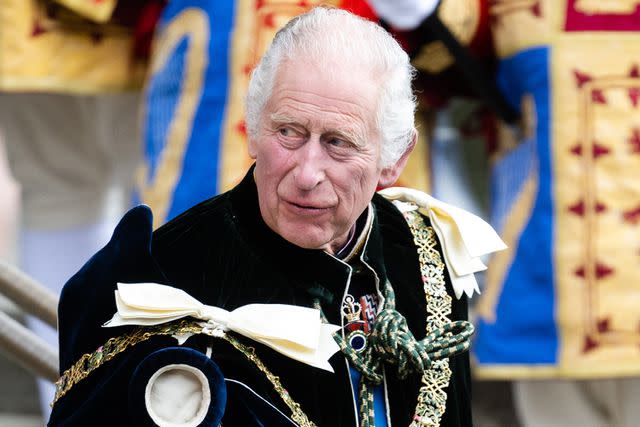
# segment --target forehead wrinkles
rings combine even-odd
[[[328,94],[321,94],[314,90],[305,89],[294,83],[290,86],[285,82],[278,87],[274,88],[271,98],[271,102],[295,102],[306,103],[329,111],[334,110],[337,112],[352,109],[359,112],[364,115],[367,107],[374,109],[372,103],[377,101],[377,96],[366,96],[353,91],[349,94],[352,99],[349,99],[344,96],[332,96]],[[334,91],[348,90],[348,86]]]
[[[322,96],[313,92],[281,90],[274,94],[269,102],[272,112],[268,117],[275,123],[288,123],[301,125],[309,130],[324,133],[335,133],[347,137],[358,145],[363,144],[367,139],[367,133],[376,132],[376,121],[375,112],[368,108],[363,99],[362,103],[349,101],[342,98]]]

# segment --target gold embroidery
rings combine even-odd
[[[85,94],[97,94],[136,90],[141,87],[146,69],[146,63],[131,56],[133,34],[131,30],[113,21],[102,24],[90,22],[66,8],[44,0],[2,0],[0,8],[0,91],[5,92],[51,92]],[[101,18],[102,7],[108,7],[111,1],[104,0],[102,5],[84,0],[96,14],[94,18]]]
[[[207,50],[210,33],[209,22],[205,13],[199,8],[186,8],[162,30],[161,37],[154,41],[154,49],[151,76],[158,74],[170,59],[177,45],[187,36],[190,40],[185,60],[185,74],[181,92],[166,137],[166,144],[161,153],[157,169],[152,177],[148,176],[148,165],[144,164],[136,173],[142,201],[151,207],[154,213],[154,228],[157,228],[166,221],[175,190],[182,172],[188,142],[193,126],[193,121],[197,112],[205,81],[205,72],[209,59]]]
[[[93,1],[89,2],[84,0],[55,0],[56,2],[61,4],[73,11],[84,17],[92,20],[96,22],[105,23],[111,18],[116,7],[117,0],[111,0]]]
[[[261,360],[256,356],[254,348],[246,346],[233,337],[227,334],[223,338],[231,344],[245,356],[249,360],[256,365],[259,370],[264,373],[267,378],[272,384],[274,388],[279,395],[292,412],[291,418],[301,427],[315,427],[314,423],[310,421],[297,402],[296,403],[280,382],[279,377],[270,372]]]
[[[496,55],[500,58],[506,58],[518,52],[550,43],[556,30],[557,15],[564,6],[564,2],[558,2],[554,0],[494,0],[489,3],[489,19]]]
[[[449,315],[451,314],[452,300],[451,296],[446,292],[444,274],[445,266],[436,247],[438,242],[433,228],[426,225],[422,216],[415,210],[404,214],[414,238],[418,253],[427,306],[427,333],[450,323]],[[440,425],[441,416],[445,413],[447,396],[446,392],[452,372],[449,367],[449,359],[445,359],[432,362],[432,366],[422,375],[422,385],[420,389],[413,422],[409,427],[434,426]]]
[[[129,348],[154,336],[161,335],[169,335],[174,336],[188,334],[204,334],[216,338],[224,339],[240,352],[262,372],[273,386],[275,390],[292,412],[291,418],[301,427],[315,427],[314,423],[310,421],[297,402],[293,400],[287,391],[282,385],[278,377],[271,373],[255,353],[255,349],[243,344],[234,337],[219,330],[208,328],[205,324],[187,320],[180,321],[151,327],[140,327],[128,334],[109,339],[104,345],[94,352],[83,355],[72,367],[65,371],[56,384],[56,393],[52,406],[76,384],[90,375],[90,373]]]
[[[477,31],[480,20],[480,2],[473,0],[442,0],[438,10],[438,16],[445,25],[459,42],[463,45],[468,45]],[[441,41],[435,41],[425,45],[421,50],[413,62],[415,67],[429,73],[436,74],[444,70],[453,64],[455,60]]]
[[[496,309],[507,275],[519,246],[520,237],[530,218],[539,189],[537,164],[532,167],[529,175],[523,185],[506,218],[500,234],[508,246],[507,250],[494,254],[490,261],[486,277],[486,286],[476,306],[476,314],[488,323],[494,323],[496,319]]]
[[[133,332],[117,337],[110,338],[107,342],[92,353],[84,354],[77,362],[64,372],[62,376],[55,382],[56,390],[54,400],[51,404],[51,407],[76,384],[87,377],[92,372],[130,347],[147,340],[154,335],[171,335],[195,333],[200,333],[203,328],[197,324],[183,320],[179,322],[156,326],[149,328],[137,328]]]
[[[633,14],[634,12],[640,4],[640,0],[610,0],[606,1],[598,0],[577,0],[574,7],[578,11],[585,14]]]
[[[437,40],[424,45],[412,62],[415,67],[430,74],[438,74],[454,64],[455,60],[442,41]]]
[[[431,134],[435,126],[435,115],[431,112],[424,109],[419,109],[415,116],[415,126],[418,131],[418,137],[411,156],[410,155],[407,163],[395,185],[409,187],[426,192],[430,192],[431,186],[431,156],[429,144]]]

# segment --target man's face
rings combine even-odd
[[[369,203],[379,183],[391,185],[380,178],[386,170],[379,166],[380,144],[375,122],[379,85],[366,71],[357,72],[340,65],[323,71],[311,63],[290,60],[282,63],[278,71],[271,96],[263,111],[257,137],[249,140],[250,155],[256,160],[255,178],[258,191],[261,215],[268,226],[288,241],[303,248],[325,250],[330,253],[336,253],[346,242],[350,229]]]

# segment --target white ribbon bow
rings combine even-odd
[[[322,323],[319,310],[311,308],[281,304],[251,304],[240,307],[230,312],[217,307],[204,305],[181,289],[154,283],[118,283],[115,293],[117,311],[111,320],[105,323],[103,327],[112,327],[124,325],[137,325],[148,326],[161,324],[189,316],[208,322],[214,328],[225,331],[230,330],[266,345],[288,357],[321,369],[334,372],[327,360],[340,349],[331,335],[341,327],[335,325]]]
[[[417,190],[399,187],[391,187],[378,192],[389,200],[395,201],[401,211],[412,209],[396,202],[411,202],[417,205],[419,210],[423,215],[428,216],[442,246],[446,265],[450,276],[455,294],[458,299],[465,293],[471,298],[474,290],[481,293],[473,273],[487,269],[480,257],[487,254],[506,249],[506,245],[491,226],[480,218],[464,210],[440,201],[425,193]]]

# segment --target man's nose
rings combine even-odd
[[[294,179],[296,186],[302,190],[308,191],[313,189],[323,181],[326,177],[325,173],[324,154],[319,140],[311,138],[304,145],[298,149],[297,163],[294,172]]]

